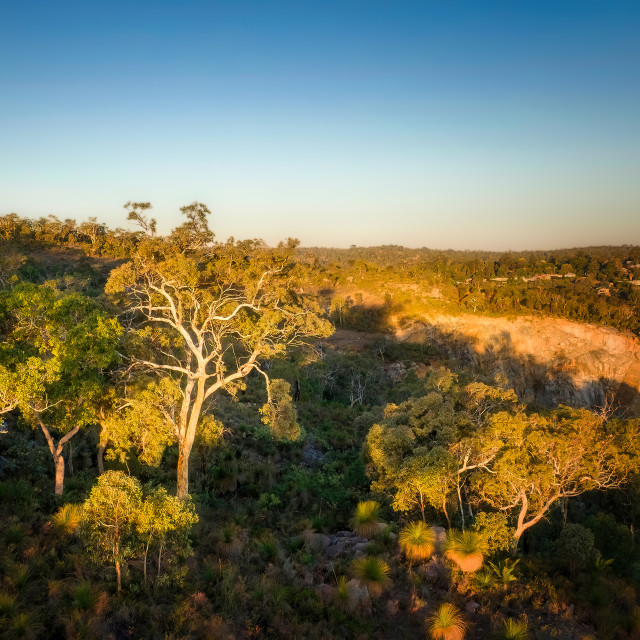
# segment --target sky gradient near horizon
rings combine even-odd
[[[219,239],[261,237],[271,244],[291,235],[306,245],[336,246],[389,244],[446,249],[543,249],[601,244],[640,244],[640,3],[635,0],[526,1],[388,0],[209,2],[6,2],[0,11],[0,214],[85,218],[94,215],[111,226],[128,226],[123,205],[127,200],[151,201],[162,233],[180,223],[179,207],[198,199],[213,211],[211,225]]]

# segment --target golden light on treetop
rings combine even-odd
[[[178,445],[177,494],[184,497],[188,492],[189,458],[202,417],[214,395],[219,392],[236,393],[243,378],[255,371],[264,376],[269,389],[269,378],[261,362],[284,354],[289,348],[304,346],[311,338],[327,336],[332,330],[315,301],[294,291],[294,263],[291,256],[297,242],[291,241],[272,250],[259,241],[215,243],[207,221],[208,209],[198,202],[181,209],[188,220],[167,238],[147,237],[131,260],[112,272],[106,290],[123,310],[130,336],[132,369],[172,378],[180,387],[181,397],[172,415],[171,426]],[[282,384],[276,384],[263,415],[277,421],[271,427],[286,439],[297,438],[297,423],[285,398],[286,390]],[[149,230],[151,225],[141,207],[130,205],[131,215],[143,217]]]

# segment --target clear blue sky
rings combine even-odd
[[[640,243],[640,3],[636,0],[435,1],[371,0],[272,2],[28,2],[3,2],[0,8],[0,215],[14,211],[24,216],[97,217],[112,226],[127,226],[122,205],[128,200],[151,201],[162,232],[179,223],[179,207],[199,199],[213,210],[212,226],[220,239],[262,237],[270,243],[295,235],[306,245],[397,244],[443,248],[524,249],[599,244]]]

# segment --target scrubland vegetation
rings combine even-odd
[[[257,241],[217,243],[209,228],[207,208],[197,203],[182,209],[186,221],[166,237],[158,237],[146,203],[128,203],[129,217],[141,226],[141,232],[112,231],[94,221],[0,219],[0,277],[0,408],[4,419],[0,442],[0,615],[3,638],[528,638],[543,639],[640,638],[640,547],[634,538],[640,519],[640,421],[615,406],[583,408],[525,405],[498,371],[476,370],[441,353],[435,345],[399,343],[384,331],[432,308],[479,313],[541,313],[606,324],[638,333],[640,249],[629,247],[519,254],[474,254],[397,249],[303,250],[292,240],[272,249]],[[337,348],[327,341],[335,325],[376,332],[365,348]]]

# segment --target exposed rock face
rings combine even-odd
[[[425,318],[423,322],[396,334],[399,339],[413,342],[434,341],[453,356],[505,375],[524,401],[535,401],[541,404],[568,404],[573,406],[602,407],[606,393],[622,406],[628,408],[629,415],[640,416],[640,340],[631,334],[589,324],[581,324],[558,318],[520,317],[513,319],[466,315],[456,316],[434,315]]]

